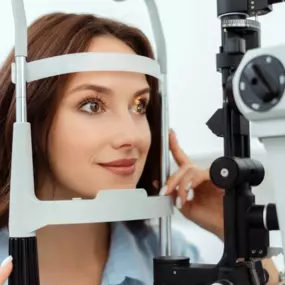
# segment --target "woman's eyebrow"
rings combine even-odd
[[[149,87],[147,87],[145,88],[135,92],[135,96],[138,96],[149,93],[150,95],[151,91],[151,88]]]
[[[108,95],[112,95],[115,93],[109,88],[104,86],[91,84],[83,84],[76,87],[69,92],[70,94],[81,91],[88,90],[94,91],[99,93],[103,93]],[[134,95],[137,96],[143,95],[143,94],[147,93],[151,93],[151,88],[149,87],[147,87],[140,90],[136,91]]]

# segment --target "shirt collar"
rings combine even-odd
[[[109,257],[105,267],[104,276],[103,280],[110,284],[118,285],[122,283],[126,278],[133,279],[140,281],[144,284],[147,278],[150,274],[144,255],[140,248],[139,243],[142,242],[143,235],[134,235],[126,225],[126,224],[121,222],[112,224],[111,244],[109,253]]]

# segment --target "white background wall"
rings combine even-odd
[[[210,117],[222,104],[221,83],[220,74],[216,72],[215,57],[220,44],[220,23],[216,15],[216,1],[199,1],[179,0],[173,1],[157,0],[157,2],[165,31],[168,52],[169,70],[170,123],[177,133],[180,143],[184,149],[197,163],[207,166],[218,156],[222,154],[222,140],[214,136],[205,124]],[[153,38],[143,0],[131,0],[121,3],[115,3],[109,0],[24,0],[28,23],[29,24],[38,17],[47,13],[61,11],[67,12],[90,13],[116,18],[139,27],[147,34],[153,43]],[[210,262],[217,261],[222,252],[222,244],[215,238],[176,216],[176,226],[183,230],[189,239],[197,243],[201,249],[203,256]],[[259,19],[262,25],[262,45],[267,46],[285,43],[282,29],[285,25],[285,4],[277,4],[272,13]],[[1,0],[0,9],[0,62],[1,64],[13,45],[14,40],[13,19],[10,0]],[[257,197],[260,202],[274,201],[272,185],[270,181],[270,175],[267,174],[265,181],[256,191]],[[261,146],[257,141],[252,140],[253,156],[265,162],[266,157]],[[276,245],[281,243],[278,233],[273,235],[272,243]]]

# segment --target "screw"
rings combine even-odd
[[[260,105],[256,103],[254,103],[250,106],[252,106],[252,108],[258,110],[260,107]]]
[[[252,250],[252,253],[255,254],[256,252],[256,250]]]
[[[272,62],[272,58],[271,57],[267,57],[266,60],[267,63],[271,63]]]
[[[272,100],[271,103],[273,105],[277,103],[278,101],[276,98]]]
[[[263,252],[263,250],[259,250],[259,254],[262,254]]]
[[[246,86],[245,82],[241,82],[240,85],[240,90],[243,91],[244,91]]]
[[[229,173],[228,169],[224,168],[223,168],[220,173],[221,173],[221,176],[224,177],[228,177]]]
[[[176,275],[176,271],[174,271],[173,274]]]

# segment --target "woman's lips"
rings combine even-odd
[[[98,163],[99,165],[103,167],[107,170],[115,174],[123,176],[128,176],[132,175],[135,172],[136,168],[136,164],[135,166],[137,159],[123,159],[115,160],[110,162],[104,163]]]

